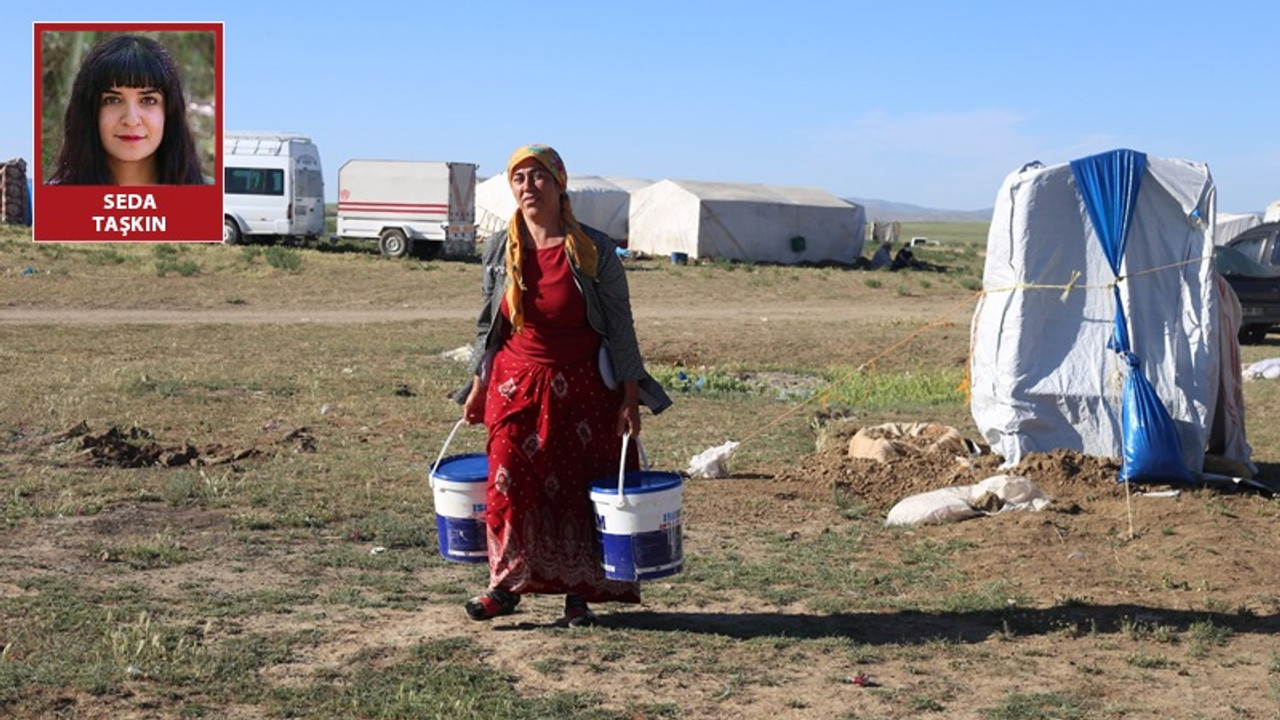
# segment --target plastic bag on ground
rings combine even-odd
[[[730,441],[722,445],[708,449],[691,458],[686,474],[692,477],[716,478],[727,477],[730,473],[728,463],[733,453],[740,444],[735,441]]]
[[[1243,376],[1247,379],[1255,380],[1262,379],[1276,379],[1280,378],[1280,358],[1267,358],[1253,363],[1243,370]]]
[[[997,475],[985,479],[972,486],[969,493],[971,501],[976,501],[985,494],[992,493],[1003,502],[999,511],[1014,510],[1043,510],[1051,503],[1050,499],[1036,486],[1023,476],[1013,475]]]

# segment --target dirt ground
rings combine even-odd
[[[325,668],[344,666],[366,648],[403,649],[429,636],[465,634],[479,639],[494,666],[507,668],[523,694],[589,687],[616,704],[675,703],[684,718],[819,718],[992,717],[981,712],[1011,695],[1068,690],[1094,703],[1078,713],[1024,717],[1271,718],[1280,713],[1280,554],[1274,540],[1280,528],[1280,507],[1264,493],[1181,489],[1175,496],[1130,492],[1115,482],[1117,463],[1064,451],[1031,455],[1017,468],[999,469],[1000,457],[921,452],[884,462],[848,457],[846,439],[860,424],[854,423],[819,450],[776,472],[689,481],[685,498],[686,554],[742,543],[768,532],[810,539],[849,524],[834,496],[849,498],[876,519],[906,496],[1007,473],[1025,477],[1053,501],[1046,510],[1001,512],[952,523],[903,529],[907,537],[973,547],[958,557],[975,588],[1000,582],[1009,599],[1008,612],[818,612],[730,592],[701,596],[676,607],[604,608],[602,630],[660,630],[741,640],[776,637],[841,639],[868,650],[859,655],[837,652],[785,662],[749,643],[722,648],[748,666],[758,657],[772,665],[752,670],[770,677],[736,689],[697,673],[654,673],[642,666],[614,665],[604,680],[579,669],[553,675],[535,669],[536,659],[576,651],[542,621],[555,616],[554,599],[531,598],[517,615],[487,624],[466,623],[458,607],[433,603],[414,610],[371,609],[320,618],[301,607],[290,613],[257,616],[278,630],[323,627],[329,638],[310,653],[269,668],[269,678],[280,685],[310,679]],[[217,508],[177,508],[164,503],[128,503],[87,516],[71,515],[20,523],[0,535],[0,596],[21,596],[24,577],[54,575],[88,583],[110,583],[125,576],[160,592],[196,579],[229,588],[272,588],[295,560],[316,548],[286,544],[263,547],[253,563],[243,563],[230,519]],[[729,285],[718,300],[689,309],[686,297],[662,297],[641,278],[636,316],[651,357],[695,363],[733,354],[723,342],[698,336],[702,328],[750,316],[752,337],[737,356],[750,361],[754,345],[769,343],[767,324],[811,317],[814,300],[746,299]],[[296,307],[86,307],[12,302],[0,309],[0,323],[394,322],[427,317],[470,317],[471,306],[338,307],[322,312]],[[13,439],[6,445],[11,460],[79,437],[83,461],[127,466],[149,440],[144,429],[68,428],[62,435]],[[183,527],[202,560],[132,575],[103,548],[153,536],[169,527]],[[143,688],[133,698],[68,697],[69,717],[179,717],[179,706]],[[918,295],[879,295],[875,301],[830,304],[828,317],[920,317],[962,298],[956,293],[942,302]],[[260,447],[164,447],[147,447],[149,462],[218,464],[250,461]],[[1231,635],[1221,648],[1199,649],[1188,641],[1161,640],[1161,626],[1185,637],[1198,624],[1209,623]],[[964,316],[942,336],[956,362],[963,362]],[[901,536],[867,533],[872,552],[892,553]],[[305,450],[306,432],[273,437],[280,446]],[[229,707],[220,718],[254,718],[252,708]],[[434,580],[459,581],[461,571],[445,567]],[[945,695],[944,709],[910,698]],[[1276,465],[1265,465],[1263,478],[1271,482]]]
[[[374,608],[318,617],[302,606],[289,613],[260,615],[237,632],[326,630],[326,640],[311,652],[265,670],[271,683],[307,683],[326,668],[343,668],[372,647],[393,654],[437,634],[473,636],[487,648],[489,663],[510,670],[523,694],[592,688],[616,706],[675,703],[687,718],[717,718],[729,707],[741,718],[918,717],[991,717],[975,711],[1008,695],[1066,688],[1095,698],[1101,707],[1079,714],[1027,717],[1273,717],[1280,630],[1280,558],[1271,541],[1278,523],[1276,504],[1257,494],[1186,490],[1178,497],[1127,496],[1115,482],[1116,464],[1067,452],[1031,455],[1017,468],[1001,472],[997,458],[924,454],[884,463],[848,457],[841,442],[774,476],[742,475],[688,482],[685,504],[686,554],[694,559],[703,547],[747,544],[762,533],[788,533],[799,540],[832,532],[848,524],[830,500],[837,489],[859,498],[877,518],[908,494],[973,483],[1000,472],[1021,473],[1054,500],[1047,511],[1014,511],[903,531],[923,541],[972,544],[960,570],[982,583],[1005,581],[1011,612],[870,612],[818,613],[733,592],[708,596],[674,607],[602,607],[603,633],[650,630],[746,640],[747,646],[726,645],[715,663],[758,663],[752,638],[842,638],[866,649],[856,663],[844,651],[768,669],[769,682],[759,680],[726,701],[720,679],[658,674],[643,666],[612,666],[606,683],[580,671],[548,675],[538,661],[576,650],[546,628],[557,612],[553,598],[527,598],[519,614],[484,625],[466,622],[453,604],[427,603],[412,611]],[[0,596],[21,595],[23,579],[46,574],[104,586],[123,578],[162,593],[195,581],[240,592],[276,588],[291,566],[316,547],[282,542],[246,563],[227,513],[215,509],[177,508],[161,503],[128,503],[85,517],[69,516],[22,524],[0,536]],[[202,561],[137,573],[102,548],[146,540],[177,526]],[[145,685],[127,697],[68,696],[68,717],[177,718],[179,708],[159,697],[149,700]],[[128,465],[138,458],[120,449],[153,443],[137,431],[91,433],[81,462]],[[1185,633],[1197,623],[1210,623],[1231,635],[1228,651],[1196,656],[1187,642],[1156,641],[1160,628]],[[214,466],[253,456],[247,449],[150,447],[154,459],[172,456]],[[904,697],[936,697],[940,684],[951,696],[944,713],[903,712]],[[868,533],[873,552],[894,553],[892,538]],[[277,441],[290,448],[307,441],[306,434],[283,433]],[[225,708],[225,718],[255,718],[253,708]],[[1213,706],[1193,712],[1207,687],[1214,688]],[[439,583],[459,576],[447,567],[432,578]],[[30,443],[63,442],[66,438],[31,438]],[[1159,664],[1155,670],[1142,670],[1142,659]]]

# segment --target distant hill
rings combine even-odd
[[[990,221],[993,209],[966,211],[933,209],[910,204],[873,199],[851,198],[843,198],[848,201],[862,206],[866,208],[869,221],[889,222],[893,221],[906,222],[985,222]]]

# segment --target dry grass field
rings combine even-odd
[[[469,341],[479,298],[476,262],[386,260],[365,247],[35,245],[21,229],[0,229],[0,714],[16,718],[478,718],[660,719],[761,718],[1209,719],[1280,718],[1280,516],[1280,502],[1254,493],[1186,490],[1176,497],[1127,496],[1111,461],[1061,453],[1034,456],[1017,469],[1054,499],[1043,512],[1008,512],[939,526],[885,527],[887,509],[906,495],[997,475],[998,459],[925,456],[882,465],[844,457],[844,442],[855,429],[887,422],[935,422],[977,439],[962,391],[985,236],[983,225],[918,224],[903,232],[939,240],[916,253],[931,269],[898,272],[628,260],[637,328],[651,371],[671,389],[677,404],[661,417],[645,416],[644,446],[655,469],[682,470],[695,453],[730,440],[741,442],[729,477],[685,482],[684,572],[647,583],[642,606],[600,606],[603,626],[582,631],[551,627],[560,599],[530,597],[512,617],[470,623],[460,605],[485,585],[486,569],[440,558],[427,471],[460,413],[446,396],[467,379],[465,367],[446,355]],[[1264,477],[1280,477],[1280,382],[1245,384],[1249,439]],[[1280,337],[1242,350],[1245,362],[1280,355]],[[450,452],[478,451],[482,432],[462,429]]]

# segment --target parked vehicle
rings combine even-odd
[[[1274,268],[1280,269],[1280,222],[1271,222],[1255,226],[1242,232],[1223,244],[1234,249],[1255,262]]]
[[[450,255],[469,254],[475,250],[475,193],[477,165],[472,163],[353,159],[340,167],[337,218],[337,236],[378,240],[381,253],[394,258],[411,253],[420,257],[435,257],[443,252]]]
[[[1258,343],[1263,341],[1269,332],[1280,330],[1280,268],[1263,265],[1230,244],[1214,248],[1214,262],[1216,270],[1223,275],[1241,303],[1242,309],[1242,320],[1239,336],[1241,343]]]
[[[315,143],[306,136],[287,133],[228,132],[224,136],[224,243],[235,244],[250,236],[268,239],[300,239],[314,240],[325,232],[325,208],[320,156]]]

